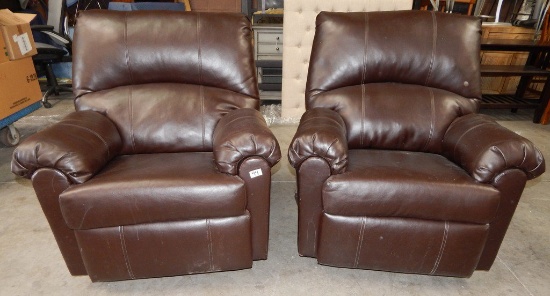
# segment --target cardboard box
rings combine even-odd
[[[36,16],[32,14],[14,13],[7,9],[2,9],[0,12],[0,29],[2,37],[0,43],[0,63],[8,61],[5,58],[5,53],[7,52],[9,60],[15,60],[29,57],[36,54],[37,52],[29,22]]]
[[[0,63],[3,63],[9,61],[9,56],[7,50],[7,48],[3,39],[1,32],[0,33]]]
[[[10,61],[0,64],[0,119],[7,117],[24,108],[40,100],[42,95],[32,59],[30,57],[14,61]]]

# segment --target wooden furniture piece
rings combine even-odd
[[[541,118],[540,123],[546,125],[550,120],[550,105],[547,105]]]
[[[184,3],[185,7],[186,12],[187,11],[191,11],[191,6],[189,0],[175,0],[174,2]]]
[[[550,96],[550,85],[547,79],[545,83],[538,99],[525,99],[525,93],[527,88],[533,77],[538,76],[550,77],[550,71],[546,70],[548,63],[548,56],[550,53],[550,42],[546,41],[516,40],[518,39],[483,39],[481,43],[481,50],[485,51],[528,52],[528,57],[523,65],[481,65],[481,76],[516,76],[520,77],[519,82],[514,94],[484,94],[482,101],[481,108],[504,109],[534,108],[535,112],[533,122],[539,123],[546,107]]]
[[[534,29],[514,26],[509,24],[482,23],[482,39],[509,39],[534,40]],[[528,56],[528,52],[500,51],[481,51],[481,65],[525,65]],[[493,76],[491,77],[482,77],[481,87],[484,94],[505,94],[514,93],[519,82],[520,77],[516,76]]]
[[[194,11],[203,12],[241,12],[242,6],[241,0],[190,0],[191,9]]]
[[[260,95],[260,100],[280,100],[281,96],[282,72],[283,44],[283,29],[282,24],[259,24],[253,26],[254,38],[254,57],[256,62]]]
[[[468,8],[467,15],[472,15],[474,7],[475,7],[476,1],[477,0],[455,0],[455,3],[464,3],[468,4]]]

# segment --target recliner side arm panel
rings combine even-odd
[[[222,117],[215,128],[213,138],[213,146],[215,162],[220,172],[234,175],[238,174],[239,164],[245,159],[249,157],[257,156],[261,157],[267,161],[272,168],[280,159],[281,155],[280,148],[278,142],[273,134],[268,127],[263,117],[259,111],[247,108],[233,110]]]
[[[112,122],[100,113],[92,111],[79,111],[70,114],[58,123],[31,136],[18,146],[14,152],[11,167],[13,173],[30,179],[36,170],[43,168],[53,168],[62,172],[74,183],[80,184],[87,181],[94,175],[107,163],[118,154],[122,146],[121,138],[118,131]]]
[[[305,112],[301,119],[298,129],[290,145],[288,155],[290,164],[295,168],[299,168],[302,162],[311,157],[319,157],[325,160],[329,165],[332,174],[338,174],[346,171],[348,160],[348,147],[345,123],[339,114],[331,109],[323,108],[314,108]]]
[[[545,170],[545,161],[541,152],[528,140],[498,124],[495,120],[486,115],[470,114],[456,119],[450,126],[443,140],[443,153],[446,157],[460,166],[479,182],[490,182],[503,171],[515,168],[522,170],[530,180],[542,174]]]

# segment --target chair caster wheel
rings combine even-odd
[[[46,101],[42,102],[42,103],[45,108],[51,108],[52,107],[51,103],[50,103]]]
[[[12,125],[10,125],[1,129],[0,130],[0,143],[4,145],[4,147],[11,147],[15,146],[19,143],[20,139],[20,134],[18,130]]]

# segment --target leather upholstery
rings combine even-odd
[[[337,111],[344,121],[347,129],[347,137],[350,149],[363,148],[393,149],[397,148],[410,151],[418,151],[440,153],[442,149],[441,145],[443,137],[448,127],[453,121],[457,117],[475,112],[478,108],[478,100],[470,100],[453,93],[444,90],[409,84],[401,84],[393,83],[376,83],[348,86],[320,93],[309,100],[308,108],[327,108]],[[387,91],[388,87],[392,89],[391,96]],[[430,124],[426,124],[425,118],[430,120]],[[399,125],[393,124],[399,121]]]
[[[465,224],[449,221],[445,222],[402,218],[380,217],[347,217],[325,214],[322,218],[323,227],[319,244],[318,257],[319,263],[326,265],[335,266],[432,275],[469,277],[473,271],[472,267],[478,262],[488,231],[489,225]]]
[[[168,222],[164,223],[142,224],[75,231],[77,239],[82,248],[82,257],[93,282],[156,277],[160,274],[167,276],[252,268],[252,253],[250,241],[250,220],[248,214],[236,217]]]
[[[348,161],[348,148],[346,134],[346,126],[340,115],[331,109],[323,108],[315,108],[307,111],[303,116],[288,152],[290,161],[294,166],[298,166],[306,159],[310,157],[315,156],[323,158],[330,166],[331,171],[336,174],[345,172]]]
[[[242,215],[246,209],[246,194],[243,180],[237,177],[219,173],[214,166],[212,153],[204,152],[175,153],[124,155],[113,160],[92,179],[84,184],[67,189],[60,196],[59,202],[67,225],[73,229],[86,229],[146,223],[153,221],[162,222],[233,216]]]
[[[457,163],[479,182],[490,182],[498,175],[506,170],[515,168],[520,169],[525,173],[529,180],[543,174],[545,167],[545,161],[543,155],[531,142],[511,131],[502,127],[493,119],[488,116],[476,115],[469,115],[455,120],[448,130],[443,141],[445,156]]]
[[[86,93],[116,88],[120,86],[162,83],[173,83],[209,86],[232,91],[253,98],[258,98],[252,50],[250,44],[252,36],[249,21],[240,14],[195,13],[190,11],[183,17],[181,12],[163,11],[160,18],[158,12],[140,11],[129,13],[117,11],[90,11],[78,17],[80,23],[76,28],[74,42],[74,55],[88,58],[82,59],[75,59],[73,67],[76,76],[73,81],[75,95],[79,97]],[[98,32],[102,32],[101,38],[90,38]]]
[[[199,152],[212,151],[212,137],[214,129],[219,119],[230,111],[240,108],[258,108],[258,99],[246,96],[230,91],[217,88],[198,85],[161,83],[118,87],[113,89],[89,93],[76,99],[77,110],[92,110],[103,114],[111,120],[119,131],[123,146],[121,152],[125,154],[142,153],[177,152],[182,150]],[[165,124],[159,124],[155,118],[162,118],[171,119]],[[198,112],[202,116],[196,116]]]
[[[467,98],[481,98],[480,77],[480,21],[476,23],[469,17],[446,14],[424,13],[416,13],[412,11],[359,13],[331,13],[321,12],[316,19],[316,34],[314,40],[307,84],[306,102],[311,100],[317,93],[347,86],[385,82],[395,82],[426,86],[452,92]],[[388,22],[389,15],[396,20],[401,19],[406,20]],[[329,55],[333,57],[328,61],[320,59]],[[448,71],[453,71],[453,76],[447,75]],[[363,47],[363,51],[356,50]],[[425,53],[418,56],[418,52]]]
[[[281,93],[282,97],[282,117],[299,119],[306,109],[304,99],[309,65],[313,40],[315,32],[315,21],[316,17],[321,11],[336,12],[356,12],[379,11],[411,10],[413,6],[413,0],[342,0],[338,1],[332,0],[294,0],[285,2],[284,9],[283,36],[283,62],[282,89]]]
[[[487,184],[479,183],[472,179],[464,170],[448,161],[445,157],[435,154],[388,150],[349,150],[349,165],[346,173],[333,175],[326,180],[322,194],[324,211],[328,214],[344,216],[395,217],[412,218],[443,221],[447,220],[461,222],[484,224],[489,223],[495,218],[500,200],[500,194],[495,188]],[[408,185],[402,184],[405,179]]]
[[[88,58],[75,60],[73,67],[75,73],[73,81],[77,110],[92,110],[101,112],[115,123],[123,139],[123,153],[147,153],[187,151],[212,151],[212,132],[218,120],[229,111],[240,108],[259,108],[258,92],[253,57],[253,50],[250,46],[252,35],[248,20],[237,14],[205,14],[188,12],[184,19],[179,12],[163,11],[162,17],[148,11],[137,11],[130,14],[117,11],[92,11],[82,16],[82,22],[75,28],[74,55]],[[103,32],[100,38],[88,38],[99,31]],[[167,121],[159,125],[155,120],[160,116]],[[194,116],[197,112],[202,113],[200,117]]]
[[[447,128],[456,117],[477,111],[480,94],[479,54],[480,24],[473,22],[467,17],[451,17],[447,14],[417,13],[410,11],[394,12],[348,13],[320,13],[317,19],[317,26],[307,85],[306,102],[308,109],[322,107],[337,110],[342,116],[346,123],[350,148],[389,148],[440,153],[442,137]],[[407,21],[393,21],[391,26],[387,26],[387,17],[390,13],[396,19],[403,19]],[[424,118],[431,118],[431,125],[425,124]],[[457,74],[450,75],[444,74],[450,70]],[[391,93],[386,92],[387,87],[394,89]],[[399,81],[399,85],[387,85]],[[419,58],[418,52],[426,53]],[[401,122],[398,127],[392,122]],[[457,59],[461,63],[453,63]],[[362,100],[354,100],[358,96]],[[448,39],[454,40],[449,44]]]
[[[220,172],[231,174],[237,174],[238,167],[242,160],[251,156],[258,156],[263,158],[271,165],[276,164],[281,156],[278,143],[273,137],[262,115],[259,111],[252,109],[239,109],[230,113],[222,118],[217,125],[213,135],[214,149],[214,156],[216,164]]]
[[[267,259],[268,244],[271,167],[279,161],[280,151],[277,141],[258,112],[259,102],[249,21],[244,16],[236,14],[211,14],[151,11],[130,12],[86,11],[79,18],[75,34],[73,75],[76,111],[58,123],[28,138],[14,151],[12,170],[15,174],[32,179],[36,193],[70,272],[74,275],[88,274],[92,281],[109,281],[251,268],[253,260]]]
[[[13,156],[12,171],[16,174],[30,179],[37,169],[44,167],[56,168],[66,175],[72,182],[80,184],[88,180],[95,174],[109,161],[119,153],[121,148],[121,140],[118,132],[113,123],[97,112],[84,111],[71,113],[57,124],[30,136],[18,146]]]
[[[478,114],[480,93],[479,57],[480,21],[473,18],[432,12],[404,11],[398,12],[344,13],[320,13],[317,19],[317,27],[306,91],[306,111],[289,149],[289,162],[297,169],[298,189],[298,250],[301,256],[317,257],[318,263],[332,266],[448,276],[469,277],[476,270],[489,270],[495,259],[527,180],[538,176],[545,171],[544,157],[530,141],[506,129],[487,116]]]

